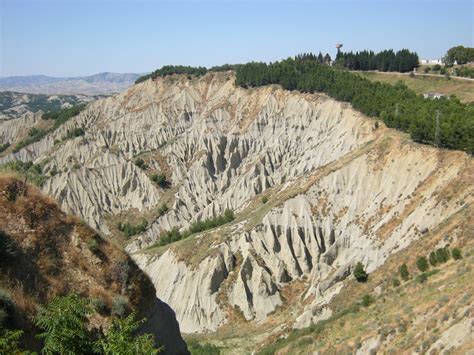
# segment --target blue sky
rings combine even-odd
[[[42,74],[54,76],[69,76],[88,75],[106,71],[115,72],[147,72],[167,64],[178,64],[211,66],[226,63],[237,63],[253,60],[272,61],[302,52],[329,52],[333,57],[335,43],[342,42],[345,50],[405,48],[417,51],[421,58],[439,58],[451,47],[460,44],[473,47],[473,27],[474,17],[473,0],[393,0],[273,1],[267,0],[175,1],[37,0],[0,0],[0,76]]]

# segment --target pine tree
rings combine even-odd
[[[428,268],[428,262],[426,258],[427,257],[422,256],[417,259],[417,265],[418,269],[422,272],[426,271]]]
[[[358,262],[354,270],[354,275],[357,281],[360,282],[366,282],[368,278],[368,274],[366,272],[362,263],[360,262]]]
[[[409,278],[410,277],[407,265],[405,264],[404,264],[400,266],[399,271],[401,278],[405,281],[407,281]]]

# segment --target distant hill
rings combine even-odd
[[[43,75],[0,77],[0,91],[12,91],[26,93],[55,95],[53,94],[74,95],[80,94],[87,95],[96,95],[116,93],[120,92],[124,90],[134,83],[134,81],[141,75],[130,73],[121,74],[119,73],[106,73],[95,74],[91,76],[63,78],[51,77]]]
[[[51,111],[55,111],[64,108],[87,103],[106,96],[104,95],[57,95],[35,94],[22,93],[7,91],[2,91],[0,94],[0,120],[5,119],[17,118],[25,114],[38,112],[40,110],[44,112]]]

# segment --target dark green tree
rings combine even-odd
[[[452,256],[454,260],[458,260],[462,258],[462,254],[460,249],[456,248],[453,248],[452,251]]]
[[[444,263],[448,261],[450,256],[449,250],[447,247],[443,247],[436,250],[436,255],[437,263],[440,264]]]
[[[470,47],[465,47],[461,45],[460,46],[456,46],[449,49],[443,59],[446,65],[451,66],[456,62],[458,64],[463,64],[474,61],[474,48]]]
[[[436,252],[435,251],[431,251],[433,252],[430,252],[429,257],[429,261],[432,266],[436,266],[437,262]]]
[[[427,270],[429,265],[428,266],[428,262],[426,258],[427,257],[422,256],[417,258],[417,266],[420,271],[423,272]]]
[[[408,280],[410,276],[407,265],[405,264],[404,264],[400,266],[399,271],[400,276],[402,279],[402,280],[406,281]]]
[[[362,263],[360,262],[358,262],[355,267],[354,272],[354,276],[358,282],[366,282],[368,278],[368,274],[366,272]]]

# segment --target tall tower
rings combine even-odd
[[[337,54],[341,53],[340,52],[340,48],[344,47],[343,46],[343,44],[339,43],[337,43],[336,46],[337,50]]]

